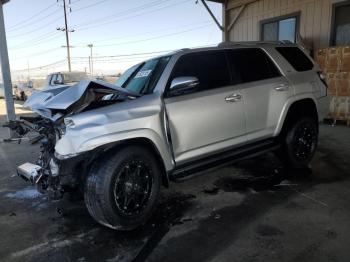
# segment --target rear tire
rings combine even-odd
[[[281,141],[282,146],[278,153],[278,155],[287,167],[294,168],[304,168],[308,166],[314,155],[317,148],[318,136],[318,126],[317,121],[310,117],[303,117],[292,122],[288,127],[282,134]]]
[[[152,214],[156,206],[160,191],[161,177],[161,173],[157,161],[152,152],[142,147],[136,146],[128,146],[118,151],[115,155],[106,158],[102,157],[94,163],[88,176],[85,184],[84,197],[86,206],[91,216],[99,223],[110,228],[120,230],[131,230],[145,223]]]

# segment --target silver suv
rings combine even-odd
[[[317,147],[318,123],[327,102],[327,88],[322,74],[309,56],[296,45],[288,43],[225,43],[213,48],[185,49],[142,62],[128,69],[114,85],[99,81],[82,81],[73,88],[66,87],[45,91],[32,96],[26,103],[41,116],[22,119],[8,124],[22,136],[31,130],[40,134],[31,141],[42,143],[42,151],[36,164],[27,163],[18,167],[18,174],[36,184],[40,191],[48,193],[51,198],[60,198],[64,192],[83,192],[87,208],[93,218],[101,224],[114,229],[129,230],[141,225],[149,218],[156,207],[162,185],[168,188],[170,180],[175,180],[250,156],[274,150],[288,167],[298,168],[308,165]]]

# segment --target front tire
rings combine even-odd
[[[318,126],[317,121],[309,117],[305,117],[294,121],[282,135],[282,146],[279,155],[282,160],[288,167],[295,168],[304,168],[308,166],[314,155],[317,148],[318,138]]]
[[[120,150],[114,155],[106,158],[102,157],[94,163],[88,176],[86,181],[84,193],[85,203],[90,215],[99,223],[110,228],[120,230],[131,230],[145,223],[152,214],[156,206],[160,191],[161,177],[161,173],[157,161],[152,152],[142,147],[136,146],[129,146]]]

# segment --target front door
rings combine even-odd
[[[239,89],[231,84],[226,55],[224,51],[204,51],[200,52],[186,54],[179,58],[174,68],[169,82],[178,77],[192,76],[197,77],[199,81],[199,85],[193,92],[165,98],[165,103],[173,146],[175,161],[177,165],[222,151],[231,147],[241,145],[246,142],[245,131],[245,122],[243,108],[243,101],[241,93]]]

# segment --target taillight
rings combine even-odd
[[[328,85],[327,83],[325,74],[321,71],[319,71],[317,72],[319,77],[321,81],[324,85],[325,89],[324,87],[324,95],[327,96],[328,94]]]
[[[319,71],[317,72],[320,79],[327,88],[328,88],[328,85],[326,81],[326,77],[324,73],[321,71]]]

